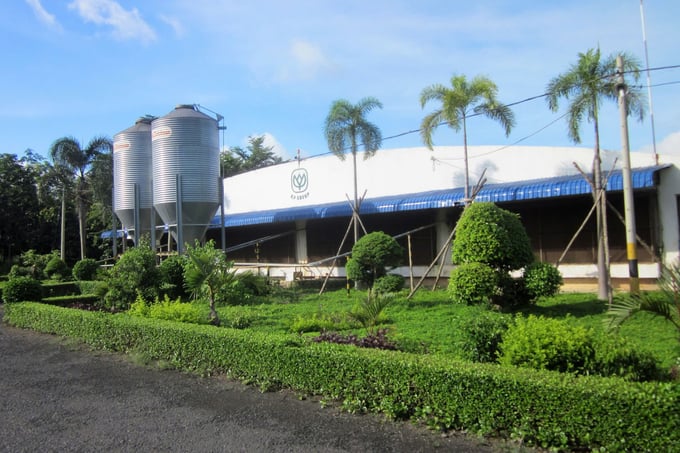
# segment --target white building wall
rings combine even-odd
[[[353,199],[353,174],[351,154],[343,162],[333,154],[327,154],[268,167],[229,178],[224,179],[225,209],[226,214],[317,205]],[[358,190],[361,197],[365,192],[367,198],[463,187],[464,181],[463,147],[443,147],[431,151],[424,147],[380,150],[372,157],[364,161],[362,152],[357,157]],[[585,173],[592,169],[593,150],[585,148],[553,147],[510,147],[477,146],[469,148],[470,185],[474,185],[486,168],[487,184],[510,182],[574,174],[578,172],[573,163],[576,162]],[[632,153],[631,160],[633,167],[654,165],[652,153]],[[618,152],[602,152],[603,170],[608,172],[616,160]],[[616,167],[620,169],[621,159],[617,160]]]
[[[224,179],[225,215],[248,212],[310,206],[353,200],[353,172],[351,154],[343,161],[331,154],[288,162]],[[440,146],[432,151],[424,147],[379,150],[371,159],[364,160],[361,152],[357,157],[357,165],[359,196],[365,193],[367,198],[413,193],[462,187],[464,183],[463,147]],[[578,173],[575,163],[586,173],[592,170],[593,149],[572,147],[475,146],[468,149],[470,182],[473,186],[486,168],[487,184],[512,182],[574,174]],[[679,258],[680,234],[676,198],[680,193],[680,156],[659,156],[659,164],[670,163],[676,166],[660,172],[661,178],[658,194],[659,212],[662,228],[663,257],[666,264]],[[620,168],[622,161],[618,152],[602,151],[602,168],[605,174],[613,168]],[[631,153],[631,165],[635,168],[656,165],[652,153]],[[594,266],[571,266],[575,276],[597,275]],[[640,277],[657,275],[656,269],[641,266]],[[627,264],[621,270],[612,268],[612,273],[627,276]],[[305,255],[307,250],[298,249],[298,254]],[[571,273],[566,267],[563,272]]]

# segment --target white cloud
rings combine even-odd
[[[44,8],[39,0],[25,0],[26,2],[31,8],[38,19],[45,24],[51,28],[59,31],[61,30],[61,26],[54,15],[49,13]]]
[[[657,144],[657,153],[663,155],[680,155],[680,131],[677,131],[670,134],[664,138],[661,142]]]
[[[264,136],[263,144],[267,147],[271,147],[274,154],[280,157],[285,161],[291,159],[293,156],[288,151],[270,132],[265,132],[257,135]]]
[[[292,39],[286,53],[286,57],[279,72],[279,80],[285,82],[295,80],[313,80],[320,74],[331,72],[338,66],[332,62],[323,52],[319,46],[306,40],[296,39]]]
[[[76,10],[81,17],[87,22],[91,22],[98,25],[108,25],[112,27],[114,37],[121,40],[136,39],[146,42],[156,41],[156,35],[154,31],[142,18],[138,10],[134,8],[130,10],[125,10],[118,2],[111,0],[75,0],[69,4],[69,8]]]
[[[177,37],[183,37],[185,34],[185,30],[181,22],[177,18],[161,14],[159,18],[173,29],[174,32]]]

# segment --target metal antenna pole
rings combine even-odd
[[[643,0],[640,0],[640,12],[642,28],[642,33],[645,57],[646,75],[649,108],[650,112],[650,117],[652,132],[652,141],[655,164],[658,165],[659,161],[659,157],[657,152],[655,134],[655,127],[652,96],[651,81],[649,66],[648,49],[647,44],[645,20],[644,13]]]

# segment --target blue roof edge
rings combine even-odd
[[[505,202],[583,195],[593,193],[589,184],[580,174],[506,183],[488,184],[481,189],[475,199],[476,201]],[[415,210],[444,208],[463,205],[464,199],[464,188],[455,188],[364,199],[361,205],[360,214],[399,212]],[[257,211],[225,215],[225,227],[232,227],[313,219],[347,216],[351,216],[351,205],[346,201],[325,204]],[[671,164],[661,165],[631,169],[633,189],[643,189],[655,187],[655,173],[671,166]],[[621,170],[613,170],[609,176],[606,188],[608,192],[623,191],[623,176]],[[220,214],[213,218],[209,228],[220,228]]]

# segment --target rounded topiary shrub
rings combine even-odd
[[[529,296],[535,299],[542,297],[550,297],[556,295],[559,291],[563,283],[563,279],[558,269],[552,264],[541,262],[534,262],[525,268],[523,276],[525,286]]]
[[[67,264],[58,256],[53,256],[47,263],[44,271],[48,278],[57,280],[61,280],[69,276],[69,269]]]
[[[460,264],[478,262],[486,264],[493,268],[508,271],[520,269],[531,263],[534,259],[528,235],[518,215],[498,207],[494,204],[489,202],[477,202],[466,207],[457,223],[455,236],[452,249],[452,259],[454,264]]]
[[[459,265],[451,272],[448,285],[448,293],[454,302],[469,304],[489,304],[496,291],[498,283],[498,275],[496,271],[489,266],[485,264],[477,262],[472,262]]]
[[[42,288],[40,282],[31,277],[21,276],[22,277],[11,278],[5,285],[3,289],[3,300],[8,303],[26,301],[40,301],[42,298]]]
[[[373,291],[378,294],[382,294],[399,292],[404,286],[405,280],[403,276],[396,274],[388,274],[379,278],[374,281]]]
[[[503,336],[499,363],[508,365],[565,372],[583,373],[591,370],[595,360],[595,337],[591,330],[578,326],[573,326],[563,320],[540,317],[530,315],[527,317],[517,316]]]
[[[369,233],[361,238],[353,245],[351,259],[347,262],[346,270],[348,277],[353,280],[361,282],[372,288],[376,279],[386,275],[388,268],[392,268],[398,266],[403,259],[404,251],[395,239],[381,231]]]
[[[94,259],[89,258],[85,258],[76,262],[72,270],[72,274],[75,279],[79,281],[88,281],[95,280],[98,271],[100,266]]]

